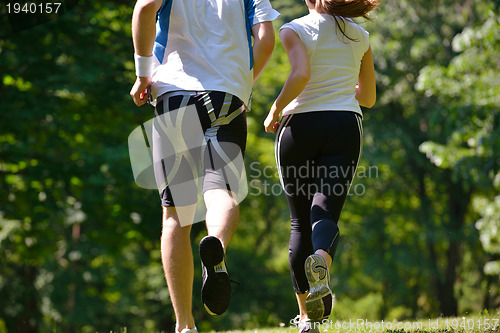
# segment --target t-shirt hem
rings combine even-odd
[[[219,91],[227,93],[237,97],[243,102],[246,111],[250,111],[250,102],[251,94],[246,98],[244,98],[245,94],[240,91],[236,91],[227,87],[220,87],[222,86],[214,87],[182,87],[183,88],[177,87],[170,87],[164,86],[154,90],[154,101],[163,94],[174,91],[194,91],[198,92],[207,91]]]
[[[357,114],[360,115],[361,118],[363,118],[363,114],[361,110],[362,109],[356,110],[348,108],[344,108],[338,109],[334,108],[336,109],[331,109],[311,110],[291,110],[285,111],[283,112],[283,116],[294,114],[299,114],[313,112],[335,111],[344,112],[352,112]]]

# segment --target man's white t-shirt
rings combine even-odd
[[[355,87],[358,81],[361,59],[369,47],[369,39],[368,32],[350,19],[338,19],[343,29],[349,37],[357,41],[352,41],[347,38],[339,30],[334,19],[331,15],[313,12],[283,25],[280,29],[288,28],[293,30],[299,37],[305,46],[308,55],[311,68],[311,74],[310,79],[303,91],[283,109],[283,115],[315,111],[327,111],[332,110],[351,111],[362,114],[359,104],[355,97]]]
[[[252,26],[258,23],[266,21],[274,21],[280,14],[272,8],[269,0],[165,0],[158,13],[158,18],[156,26],[157,33],[153,52],[155,61],[155,67],[153,73],[152,93],[155,98],[167,92],[179,90],[204,91],[213,90],[227,92],[240,98],[247,105],[251,95],[253,83],[253,65],[251,31]]]

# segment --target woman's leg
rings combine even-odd
[[[356,114],[347,112],[327,112],[336,119],[329,119],[337,125],[336,134],[325,138],[320,154],[316,159],[316,167],[315,182],[317,191],[314,195],[310,209],[310,218],[312,229],[312,241],[315,253],[322,254],[325,258],[328,265],[333,260],[339,240],[339,233],[338,222],[354,176],[359,161],[361,150],[362,131],[360,118]],[[326,252],[331,257],[326,256]]]
[[[309,255],[315,253],[320,255],[325,259],[326,269],[331,265],[338,242],[339,232],[337,224],[359,158],[361,139],[360,119],[352,112],[315,112],[285,117],[277,137],[276,154],[280,176],[290,208],[291,230],[289,255],[291,276],[302,319],[308,316],[303,313],[309,284],[304,267],[304,263]]]
[[[320,152],[315,160],[316,164],[315,185],[316,192],[313,197],[310,209],[310,218],[312,230],[312,241],[315,254],[307,258],[305,265],[306,274],[310,287],[309,294],[306,299],[306,308],[310,319],[320,320],[329,316],[334,302],[333,296],[329,287],[329,268],[334,257],[339,240],[339,232],[338,223],[359,159],[361,148],[361,122],[354,113],[342,112],[327,112],[323,118],[323,122],[334,124],[331,130],[335,135],[326,136],[322,138],[323,145]]]
[[[289,248],[289,261],[292,284],[296,295],[301,320],[307,319],[307,315],[305,307],[305,300],[309,287],[304,269],[304,263],[306,258],[313,253],[311,238],[310,211],[311,201],[312,197],[308,197],[307,192],[308,183],[312,180],[307,175],[307,165],[311,150],[307,149],[303,146],[305,142],[292,133],[292,127],[288,126],[293,117],[287,115],[282,122],[283,126],[278,131],[276,142],[276,157],[281,180],[289,207],[290,212],[291,226]],[[299,170],[303,171],[299,176]]]

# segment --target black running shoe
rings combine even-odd
[[[327,318],[330,314],[333,306],[334,300],[332,293],[329,287],[329,277],[328,268],[324,259],[324,258],[317,254],[313,254],[308,257],[305,262],[305,270],[310,289],[307,297],[306,298],[306,309],[309,319],[313,321],[318,321]]]
[[[232,292],[230,279],[226,268],[224,252],[222,244],[218,238],[213,236],[206,236],[201,241],[199,245],[199,249],[202,266],[202,279],[203,281],[201,293],[203,303],[205,308],[210,315],[219,315],[225,312],[229,305]]]

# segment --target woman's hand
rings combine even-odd
[[[276,103],[274,103],[267,117],[264,122],[265,131],[269,133],[275,133],[277,130],[279,126],[279,122],[278,121],[282,112],[276,108]]]

